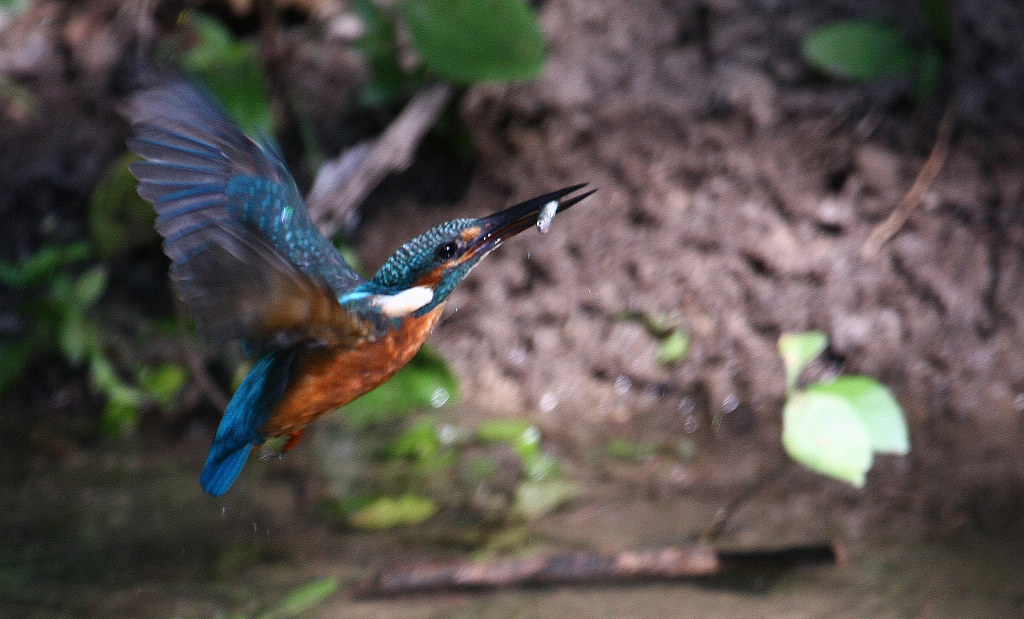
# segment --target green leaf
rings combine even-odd
[[[408,28],[414,46],[425,64],[436,73],[456,83],[467,84],[490,81],[505,81],[533,79],[540,73],[545,57],[545,44],[533,12],[523,0],[403,0],[398,6]]]
[[[787,402],[783,412],[783,429],[782,442],[786,451],[794,460],[815,471],[847,482],[858,487],[863,486],[866,474],[872,463],[871,438],[863,422],[846,399],[832,394],[817,392],[801,392],[792,396]]]
[[[349,524],[357,528],[371,530],[379,530],[400,526],[420,524],[434,515],[439,510],[435,500],[408,493],[398,498],[380,497],[364,507],[354,512],[349,519]]]
[[[515,507],[517,513],[529,519],[534,519],[554,511],[578,497],[580,493],[579,487],[571,481],[557,479],[542,481],[525,481],[519,484],[516,490]]]
[[[71,292],[71,297],[77,307],[84,309],[93,305],[100,297],[106,288],[107,280],[107,272],[103,266],[97,265],[88,270],[84,273],[76,278],[72,285]]]
[[[63,355],[72,366],[78,366],[85,360],[87,356],[98,344],[98,334],[94,325],[86,320],[80,311],[69,311],[61,322],[58,334],[58,344]]]
[[[335,577],[328,577],[311,581],[300,586],[289,592],[285,598],[272,608],[257,616],[261,619],[286,619],[299,616],[308,613],[323,603],[339,589],[339,580]]]
[[[800,375],[811,361],[821,354],[827,348],[828,340],[826,334],[820,331],[810,331],[799,333],[785,333],[780,336],[778,343],[778,349],[785,367],[787,391],[792,391],[795,387]]]
[[[30,0],[0,0],[0,9],[1,9],[7,12],[12,16],[22,13],[30,4]]]
[[[245,132],[251,134],[258,133],[269,134],[272,128],[272,116],[265,89],[258,54],[255,47],[249,43],[236,41],[225,25],[210,17],[193,12],[190,20],[200,41],[184,55],[182,63],[185,70],[198,75]]]
[[[105,405],[100,425],[100,431],[107,436],[119,437],[130,434],[137,427],[139,413],[137,407],[126,402],[110,399]]]
[[[864,426],[869,436],[871,448],[874,452],[903,455],[908,453],[910,447],[908,430],[902,409],[886,387],[868,376],[853,375],[840,377],[828,383],[816,383],[807,387],[807,393],[825,394],[841,398],[847,402]]]
[[[833,76],[854,81],[870,81],[893,73],[909,77],[913,75],[917,61],[917,48],[895,27],[864,20],[848,20],[827,25],[808,34],[803,40],[802,49],[805,58],[818,69]]]
[[[438,423],[435,419],[425,418],[416,421],[399,437],[392,442],[386,451],[391,458],[406,459],[428,467],[439,466],[446,466],[453,462],[453,453],[443,445],[439,433]]]
[[[0,282],[13,287],[24,287],[41,283],[53,277],[58,268],[87,258],[91,252],[91,248],[88,243],[80,242],[67,245],[43,245],[36,253],[16,266],[4,261],[0,261]]]
[[[690,346],[690,338],[687,332],[679,330],[674,330],[665,338],[660,343],[657,352],[657,360],[660,365],[670,365],[682,360],[687,356]]]
[[[605,445],[605,453],[611,458],[624,461],[641,462],[657,455],[658,449],[657,443],[648,441],[642,442],[638,442],[620,438],[615,438],[608,441]]]
[[[546,452],[539,451],[525,455],[520,454],[524,470],[524,475],[527,480],[533,482],[537,482],[557,478],[562,476],[562,468],[557,458]]]
[[[161,406],[167,408],[173,403],[178,394],[187,382],[188,376],[187,372],[180,364],[172,363],[163,363],[154,368],[142,367],[138,373],[138,385]]]
[[[361,95],[364,104],[370,107],[374,107],[391,104],[402,96],[411,82],[411,78],[402,69],[398,61],[399,53],[396,41],[394,23],[372,0],[354,0],[353,6],[363,21],[365,29],[357,44],[358,49],[365,55],[373,78]]]
[[[134,248],[156,243],[158,237],[154,228],[155,210],[137,193],[137,181],[128,168],[129,164],[139,158],[132,154],[126,154],[113,162],[90,196],[88,219],[91,234],[100,254],[107,257],[118,255]]]
[[[515,444],[534,426],[530,421],[519,419],[492,419],[481,422],[476,428],[476,436],[482,442],[491,444],[500,443]]]
[[[440,355],[425,347],[403,368],[392,379],[344,407],[346,418],[357,427],[366,427],[377,422],[401,418],[414,411],[431,408],[439,408],[458,398],[458,386],[456,378]]]

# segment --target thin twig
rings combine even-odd
[[[418,92],[409,102],[400,114],[379,137],[368,145],[360,145],[324,165],[321,169],[307,200],[309,211],[314,221],[322,231],[329,235],[337,231],[357,206],[388,173],[406,170],[412,162],[415,151],[426,132],[430,129],[453,95],[453,90],[450,85],[439,83]]]
[[[770,483],[775,481],[788,469],[789,465],[788,461],[781,464],[771,471],[760,476],[740,491],[735,497],[719,510],[713,523],[704,533],[701,538],[704,542],[710,542],[720,536],[732,518],[742,505],[749,501],[758,493]]]
[[[214,407],[220,410],[225,410],[229,402],[228,396],[218,386],[207,370],[204,356],[187,337],[181,336],[179,340],[183,357],[191,372],[193,380],[200,391]],[[186,332],[183,308],[179,304],[178,311],[178,329],[180,335]]]
[[[948,154],[951,134],[955,124],[955,113],[952,100],[947,105],[936,130],[936,136],[930,153],[913,184],[900,203],[885,220],[878,225],[864,243],[861,252],[863,258],[873,257],[885,243],[893,237],[903,226],[920,203],[926,190],[931,186],[944,164]]]
[[[427,564],[386,571],[357,586],[353,593],[358,597],[382,597],[428,592],[564,585],[587,585],[685,579],[714,576],[739,570],[759,570],[778,571],[798,565],[825,564],[838,564],[845,561],[845,552],[838,543],[764,550],[720,552],[706,545],[687,547],[670,547],[647,551],[628,551],[606,554],[582,552],[526,559],[504,559],[486,562],[458,562],[443,564]]]

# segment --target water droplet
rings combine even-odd
[[[679,402],[677,406],[677,411],[685,415],[690,415],[695,409],[696,405],[694,399],[688,396],[684,396]]]
[[[535,426],[529,426],[523,433],[521,439],[524,445],[534,445],[539,444],[541,437],[540,429]]]
[[[1018,411],[1024,412],[1024,393],[1018,393],[1014,399],[1014,404]]]
[[[521,365],[527,361],[528,357],[528,352],[523,346],[516,346],[509,351],[508,356],[508,361],[514,365]]]
[[[731,413],[735,411],[739,406],[739,400],[737,396],[730,394],[724,398],[722,406],[724,413]]]
[[[438,387],[432,394],[430,400],[431,405],[435,408],[439,408],[445,405],[450,400],[450,394],[448,390],[442,387]]]
[[[453,424],[441,424],[439,427],[437,432],[438,438],[442,445],[448,446],[452,445],[457,441],[459,433],[458,428]]]
[[[539,409],[543,412],[550,412],[558,405],[559,399],[556,395],[550,392],[542,394],[538,404]]]
[[[631,379],[624,375],[619,375],[615,380],[613,388],[616,394],[621,396],[628,393],[632,385]]]
[[[684,420],[684,429],[685,433],[690,434],[694,433],[699,427],[699,420],[697,416],[692,414],[687,414]]]

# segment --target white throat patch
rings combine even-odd
[[[433,289],[425,286],[417,286],[402,291],[393,295],[374,295],[372,302],[382,313],[391,318],[398,318],[403,317],[429,304],[433,299]]]

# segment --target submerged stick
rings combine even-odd
[[[581,585],[624,583],[709,577],[745,569],[781,570],[799,565],[841,563],[845,561],[844,552],[838,544],[819,544],[770,550],[719,552],[709,546],[673,547],[647,551],[629,551],[607,554],[581,552],[526,559],[506,559],[484,562],[462,562],[426,564],[385,571],[357,586],[353,593],[357,597],[380,597],[455,590],[479,590],[576,584]]]

